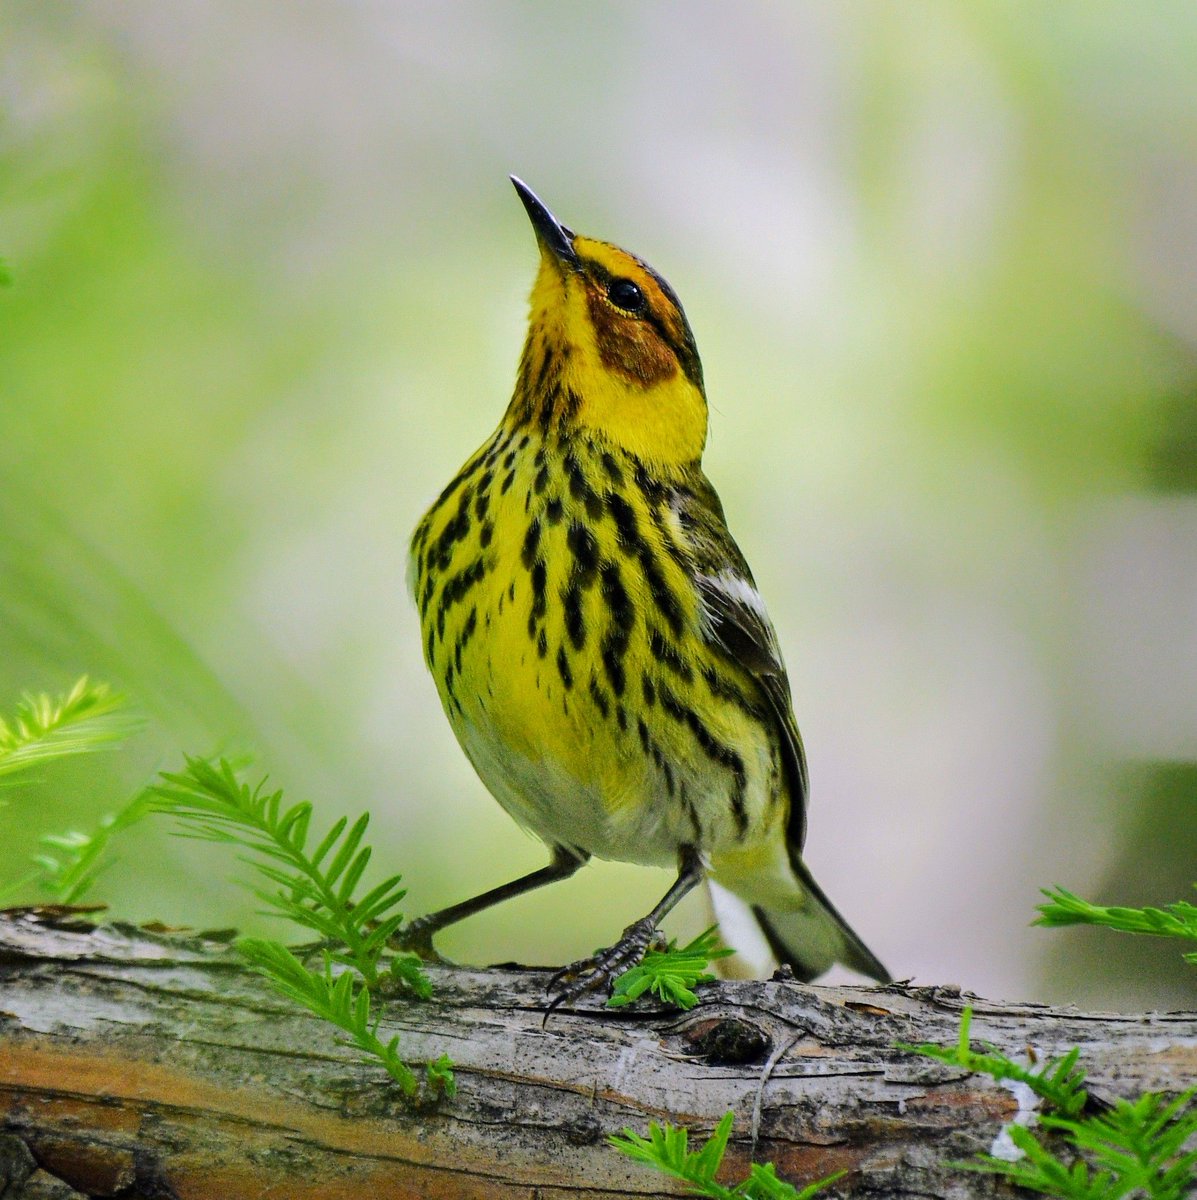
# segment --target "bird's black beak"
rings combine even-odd
[[[542,249],[548,250],[563,266],[574,267],[577,263],[577,256],[573,247],[574,232],[562,225],[531,189],[516,176],[510,176],[511,180],[528,214]]]

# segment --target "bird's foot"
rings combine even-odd
[[[390,940],[391,949],[414,954],[424,962],[436,965],[444,965],[448,962],[437,952],[432,943],[432,938],[437,930],[436,923],[425,917],[406,923]]]
[[[645,917],[628,926],[615,944],[593,955],[570,964],[555,973],[550,980],[547,991],[558,992],[546,1010],[546,1016],[561,1005],[575,1000],[586,993],[604,987],[609,988],[617,977],[640,961],[660,936],[655,924],[650,917]]]

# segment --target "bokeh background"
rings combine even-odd
[[[39,832],[89,826],[182,753],[253,748],[258,769],[329,817],[370,808],[382,860],[405,871],[414,913],[539,866],[544,853],[491,802],[454,743],[423,665],[404,581],[406,536],[428,501],[501,416],[514,376],[536,251],[507,172],[525,177],[570,225],[642,253],[682,294],[703,355],[713,413],[707,464],[780,630],[814,774],[808,859],[827,888],[894,972],[998,995],[1112,1006],[1191,1006],[1193,977],[1173,946],[1027,928],[1040,885],[1056,882],[1105,902],[1166,902],[1187,896],[1197,870],[1197,8],[1190,3],[609,3],[605,4],[7,0],[0,11],[0,250],[13,279],[0,293],[0,709],[26,689],[60,690],[86,671],[136,696],[151,725],[128,749],[48,771],[0,810],[0,880],[21,873]],[[665,873],[597,863],[570,881],[469,922],[444,938],[445,952],[471,960],[564,961],[607,941],[658,898]],[[98,892],[123,916],[201,925],[254,921],[223,857],[150,826],[127,835]],[[704,905],[689,901],[671,927],[698,929]]]

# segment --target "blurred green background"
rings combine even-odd
[[[536,250],[507,173],[527,179],[569,225],[645,255],[682,295],[703,355],[713,416],[707,464],[779,628],[814,775],[808,860],[832,895],[895,973],[1001,995],[1105,1005],[1191,1006],[1194,980],[1174,947],[1027,929],[1039,886],[1056,882],[1105,902],[1165,902],[1186,896],[1197,869],[1197,14],[1192,3],[615,3],[583,5],[7,0],[0,12],[0,250],[14,281],[0,292],[0,710],[25,689],[58,690],[86,671],[136,696],[152,724],[128,749],[47,771],[0,810],[1,878],[20,875],[39,832],[88,826],[181,753],[252,748],[260,771],[329,817],[371,808],[384,861],[404,871],[417,913],[540,865],[544,853],[490,801],[454,742],[423,666],[404,579],[407,536],[427,502],[501,417],[515,372]],[[570,881],[460,926],[442,948],[468,960],[564,961],[610,940],[664,890],[664,873],[597,863]],[[98,891],[123,916],[200,925],[254,921],[221,856],[153,827],[128,835]],[[673,928],[696,929],[706,914],[694,901]]]

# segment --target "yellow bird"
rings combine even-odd
[[[541,262],[531,296],[529,328],[512,399],[497,429],[460,469],[419,523],[411,543],[411,582],[420,616],[425,657],[454,733],[485,785],[512,817],[547,843],[552,862],[533,873],[410,924],[402,942],[429,956],[436,931],[503,900],[570,875],[592,857],[678,868],[677,880],[651,913],[629,926],[615,945],[560,972],[568,997],[609,982],[643,955],[664,915],[707,875],[749,904],[776,956],[807,981],[839,961],[881,982],[890,976],[818,887],[802,860],[809,779],[775,630],[700,462],[707,434],[707,402],[696,343],[676,294],[656,271],[628,252],[565,228],[523,182],[512,178],[538,238]]]

